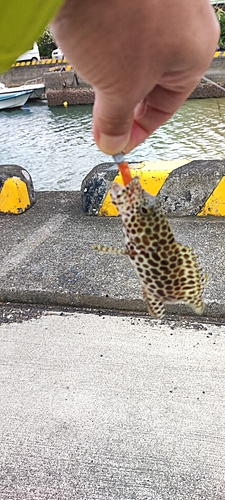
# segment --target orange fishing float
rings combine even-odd
[[[124,185],[126,186],[127,185],[131,182],[132,178],[128,163],[124,160],[124,156],[123,153],[121,153],[112,157],[114,158],[114,159],[118,165],[118,167],[122,177]]]
[[[120,172],[125,186],[129,184],[130,183],[132,179],[130,170],[127,162],[124,161],[118,165],[119,169]]]

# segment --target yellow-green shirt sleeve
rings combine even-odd
[[[0,0],[0,73],[6,72],[19,56],[31,48],[34,41],[36,41],[43,32],[45,28],[56,14],[64,0]]]

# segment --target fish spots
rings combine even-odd
[[[158,288],[162,289],[163,287],[164,289],[164,283],[162,281],[158,280],[155,281],[155,282]]]
[[[152,252],[152,257],[156,262],[160,262],[161,261],[161,257],[159,252]]]
[[[149,258],[148,263],[151,269],[151,267],[157,267],[158,269],[158,262],[151,259],[150,260]]]
[[[165,238],[161,238],[159,241],[159,245],[163,246],[166,245],[167,241]]]
[[[159,233],[160,227],[158,223],[157,222],[154,226],[154,231],[155,233]]]
[[[164,310],[164,304],[170,302],[184,302],[190,305],[195,312],[201,313],[203,309],[202,293],[204,281],[194,253],[190,248],[176,241],[169,223],[161,207],[159,200],[155,197],[148,195],[142,188],[137,177],[136,177],[114,197],[114,202],[122,218],[124,235],[129,257],[142,285],[143,297],[147,304],[149,313],[156,317],[162,317]]]
[[[159,269],[153,269],[155,268],[151,269],[151,273],[155,276],[160,276],[161,274],[161,270]],[[149,273],[150,275],[150,272]]]
[[[169,275],[170,273],[170,268],[168,266],[164,266],[160,265],[159,270],[160,270],[160,274],[162,274],[162,273],[166,275]]]
[[[148,246],[150,245],[150,241],[146,234],[145,233],[142,237],[142,241],[143,245]]]

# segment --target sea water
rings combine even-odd
[[[94,166],[104,162],[113,161],[110,157],[99,151],[93,139],[92,130],[92,105],[82,105],[63,107],[48,107],[47,101],[27,105],[19,110],[0,111],[0,164],[17,164],[27,169],[31,173],[36,191],[61,190],[79,190],[83,179]],[[188,100],[173,117],[150,137],[127,156],[128,161],[172,160],[180,158],[188,160],[201,159],[224,159],[225,153],[225,98],[218,99],[208,99]]]

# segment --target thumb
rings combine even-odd
[[[129,102],[126,95],[121,96],[115,95],[109,95],[95,88],[95,100],[93,112],[93,132],[96,143],[103,152],[110,155],[114,155],[123,151],[124,151],[129,141],[133,122],[134,105]]]

